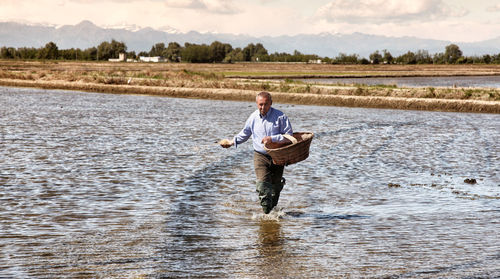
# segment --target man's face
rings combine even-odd
[[[266,115],[270,108],[272,104],[272,102],[269,98],[258,96],[260,97],[257,97],[256,101],[259,111],[261,115]]]

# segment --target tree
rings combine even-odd
[[[107,60],[111,58],[118,58],[120,53],[126,53],[127,48],[124,42],[119,42],[113,39],[110,43],[108,42],[102,42],[97,48],[97,60]]]
[[[137,56],[140,57],[142,56],[143,57],[149,56],[149,53],[145,51],[142,51],[138,53]]]
[[[357,64],[359,59],[359,55],[355,54],[348,55],[344,53],[339,53],[339,55],[335,58],[334,63],[343,64]]]
[[[241,61],[245,61],[243,52],[241,48],[238,48],[234,49],[226,55],[226,56],[223,61],[224,62],[228,63],[232,63]]]
[[[417,62],[416,57],[414,52],[408,51],[407,53],[397,57],[396,60],[396,62],[403,64],[416,64]]]
[[[487,64],[491,63],[492,59],[492,57],[490,55],[486,54],[487,55],[483,55],[482,60],[483,63]]]
[[[383,61],[388,64],[392,64],[394,59],[390,52],[385,49],[383,51]]]
[[[112,40],[111,45],[112,54],[112,58],[118,58],[120,53],[126,53],[127,49],[127,48],[124,42],[119,42],[115,40]]]
[[[380,54],[378,50],[374,52],[375,53],[370,54],[369,58],[370,58],[372,64],[379,64],[383,59],[382,55]]]
[[[255,46],[253,54],[251,58],[251,61],[256,61],[257,59],[261,61],[264,61],[266,56],[268,56],[268,52],[265,48],[261,43],[257,43]]]
[[[252,43],[246,46],[242,51],[244,57],[244,61],[256,61],[258,57],[259,59],[257,60],[261,60],[261,58],[268,55],[267,51],[261,43],[253,44]]]
[[[463,53],[462,52],[458,46],[454,44],[449,44],[451,45],[446,46],[444,56],[445,62],[452,64],[457,63],[460,57],[461,58]]]
[[[84,60],[97,60],[97,48],[95,47],[90,47],[92,48],[85,49],[82,54]]]
[[[446,63],[445,58],[445,57],[444,53],[440,52],[442,53],[438,53],[434,54],[432,59],[434,64],[442,64]]]
[[[252,44],[253,43],[249,44],[242,50],[243,56],[244,61],[251,61],[251,58],[254,52],[255,46],[256,45]]]
[[[427,50],[418,50],[415,55],[415,60],[417,64],[432,64],[433,62],[433,60]]]
[[[39,51],[38,58],[43,59],[57,59],[59,56],[59,51],[57,46],[54,42],[50,42],[46,44],[44,48],[43,48]]]
[[[359,63],[364,65],[369,64],[370,64],[370,61],[367,59],[363,57],[363,59],[362,57],[359,61]]]
[[[127,58],[133,59],[137,59],[137,56],[135,51],[129,51],[131,52],[127,52]]]
[[[181,58],[182,46],[176,42],[172,42],[170,43],[169,43],[167,48],[166,51],[166,57],[168,61],[176,62],[180,62]]]
[[[224,44],[218,41],[214,41],[210,46],[209,48],[210,52],[210,61],[213,62],[222,62],[226,56],[226,55],[232,51],[232,46],[229,44]]]
[[[110,43],[105,41],[98,45],[97,50],[97,60],[107,60],[112,57],[112,54],[111,47]]]
[[[62,59],[67,60],[76,60],[78,55],[77,50],[73,48],[69,49],[64,49],[59,51],[59,54]]]
[[[24,59],[36,59],[38,51],[38,50],[34,48],[30,48],[22,47],[24,48],[19,48],[17,51],[19,58]]]
[[[11,59],[16,57],[15,53],[15,49],[13,48],[2,47],[0,50],[0,58],[5,59]]]
[[[152,47],[149,53],[150,56],[159,56],[164,57],[166,53],[165,43],[158,43],[153,46]]]
[[[196,63],[205,63],[210,62],[210,51],[209,47],[205,44],[199,45],[195,44],[185,43],[185,46],[182,52],[182,59],[187,62]]]
[[[287,53],[280,53],[276,52],[272,54],[271,54],[269,58],[270,61],[275,62],[294,62],[291,60],[293,60],[291,55]]]

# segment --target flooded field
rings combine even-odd
[[[315,132],[309,159],[285,169],[287,181],[277,209],[269,215],[262,214],[255,191],[251,142],[226,151],[215,144],[217,140],[235,135],[255,108],[254,103],[164,98],[145,96],[99,94],[0,87],[0,278],[340,278],[500,278],[500,114],[469,114],[305,106],[274,104],[289,115],[295,131]]]
[[[455,87],[478,88],[500,88],[500,76],[450,76],[448,77],[387,77],[353,78],[308,79],[301,79],[301,81],[310,83],[353,84],[378,85],[395,85],[399,87]]]

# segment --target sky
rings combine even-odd
[[[88,20],[101,27],[135,26],[152,28],[161,30],[174,29],[183,32],[193,31],[241,34],[260,37],[285,35],[331,33],[351,34],[355,32],[396,37],[408,36],[429,39],[449,40],[455,42],[474,42],[500,37],[500,0],[35,0],[0,0],[0,22],[13,21],[25,23],[53,25],[74,25],[84,20]]]

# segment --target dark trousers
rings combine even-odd
[[[279,199],[280,193],[283,187],[284,183],[284,179],[282,179],[283,172],[284,170],[284,166],[277,165],[273,164],[272,159],[269,155],[265,155],[258,152],[254,152],[254,167],[256,175],[257,180],[256,185],[256,189],[259,195],[260,202],[263,209],[266,214],[270,212],[277,204]]]
[[[277,165],[273,164],[272,159],[269,155],[265,155],[258,152],[254,151],[254,165],[257,181],[258,182],[267,182],[274,185],[277,185],[281,183],[281,179],[284,171],[284,166]]]

